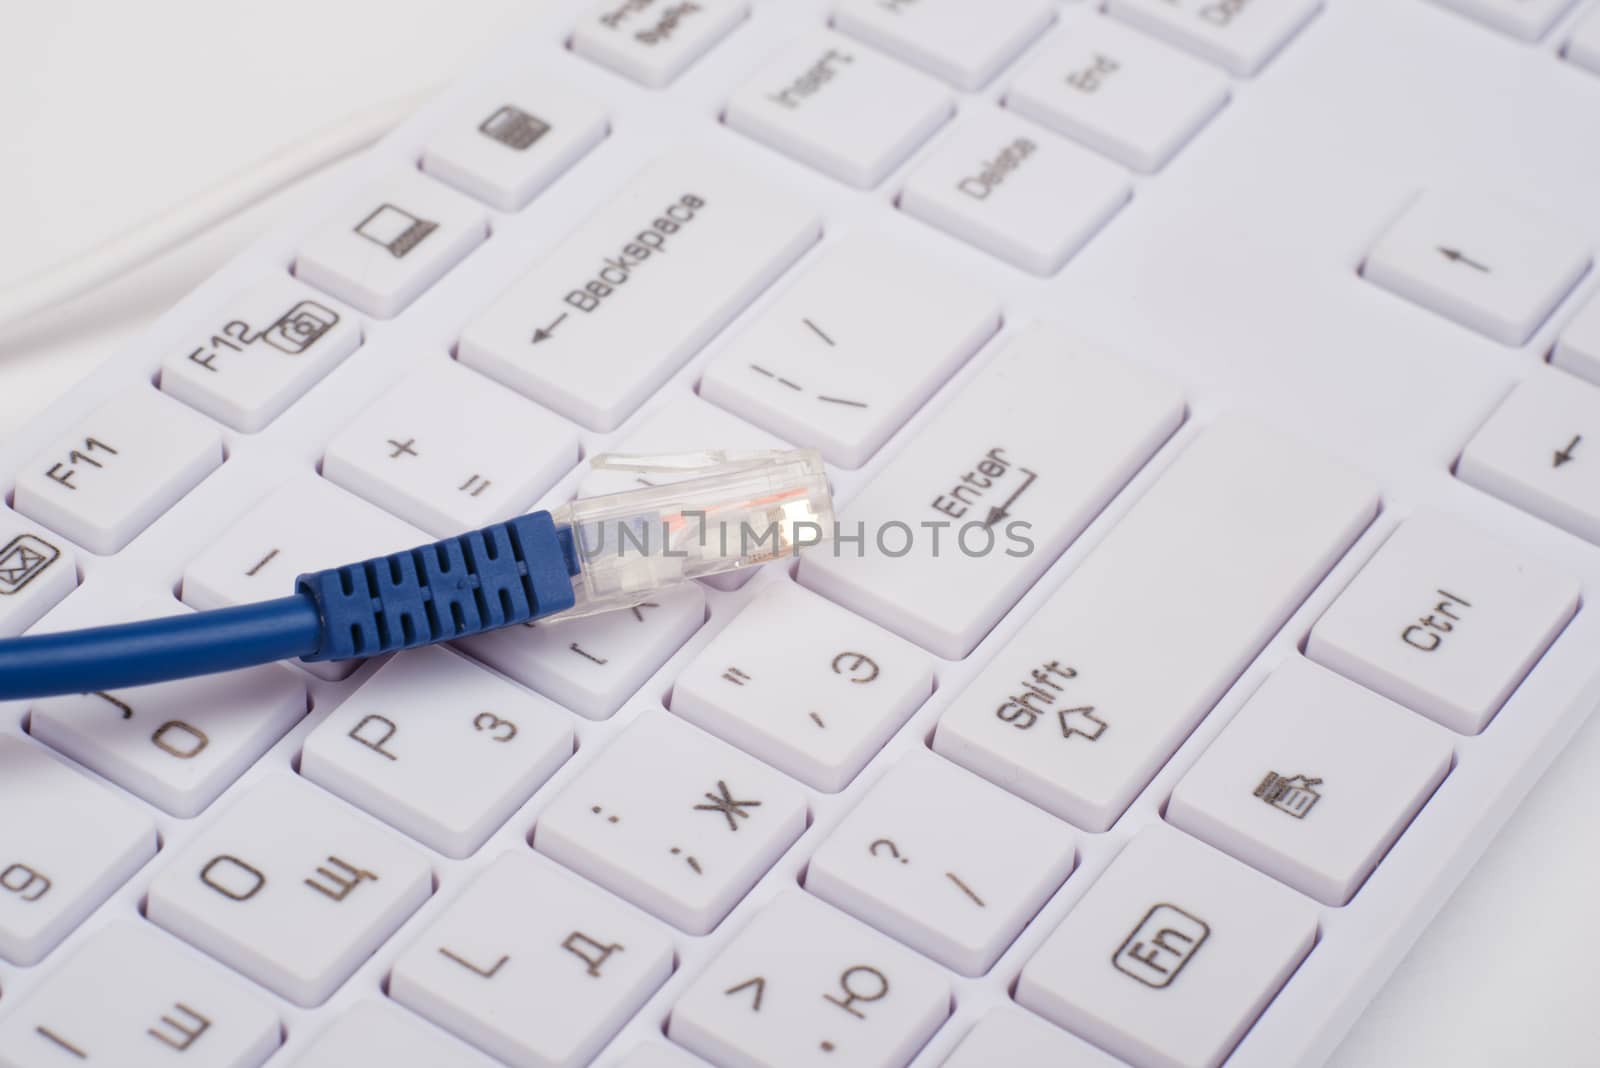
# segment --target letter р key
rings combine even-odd
[[[563,711],[442,647],[425,647],[388,661],[309,735],[301,754],[301,774],[442,853],[457,858],[469,856],[573,752],[572,720]]]
[[[423,856],[394,834],[295,776],[275,775],[254,785],[167,862],[150,886],[147,913],[151,920],[294,1003],[307,1007],[322,1003],[432,892],[432,874]]]

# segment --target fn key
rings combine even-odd
[[[1137,835],[1024,967],[1015,993],[1018,1002],[1132,1063],[1163,1068],[1212,1068],[1219,1065],[1311,949],[1318,924],[1312,904],[1269,878],[1160,823]]]

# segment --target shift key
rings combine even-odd
[[[1375,485],[1314,451],[1244,420],[1233,418],[1216,421],[1186,449],[948,708],[935,731],[934,750],[1084,829],[1106,831],[1368,525],[1378,506]]]
[[[1182,395],[1168,382],[1044,327],[1019,335],[916,435],[844,510],[836,539],[803,555],[798,581],[946,658],[964,658],[1179,425],[1185,410]]]
[[[651,164],[468,325],[459,343],[459,360],[596,431],[613,430],[718,330],[777,278],[820,234],[819,216],[801,197],[781,191],[703,152],[679,150]]]

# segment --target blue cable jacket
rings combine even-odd
[[[461,637],[550,615],[576,603],[572,580],[580,571],[570,529],[556,526],[549,512],[537,512],[419,547],[298,577],[296,595],[274,601],[115,626],[0,640],[0,700],[108,690],[236,669],[293,657],[314,661],[367,657]]]
[[[314,601],[298,594],[277,600],[200,613],[189,613],[134,623],[0,641],[0,699],[93,692],[239,668],[314,652],[320,640],[321,623]]]

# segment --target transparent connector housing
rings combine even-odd
[[[653,456],[602,454],[591,460],[592,467],[673,479],[669,484],[578,500],[551,511],[554,522],[570,527],[581,570],[573,579],[576,605],[546,618],[557,620],[634,606],[664,587],[793,555],[832,536],[835,524],[831,496],[821,456],[816,450],[736,452],[712,451]]]

